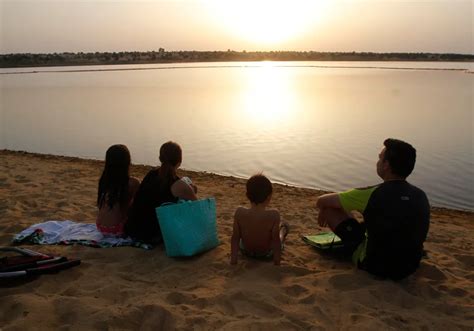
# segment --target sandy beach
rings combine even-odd
[[[99,248],[80,246],[24,246],[41,252],[80,258],[83,262],[80,266],[51,275],[45,275],[17,284],[0,284],[0,330],[48,329],[75,330],[137,329],[144,330],[194,329],[201,330],[223,329],[242,330],[331,330],[335,329],[378,330],[420,329],[425,330],[472,330],[474,326],[474,213],[432,208],[430,232],[425,246],[427,255],[417,273],[400,282],[383,281],[355,268],[349,262],[325,255],[303,243],[299,236],[320,232],[316,219],[315,200],[324,192],[275,184],[272,207],[279,209],[283,219],[291,226],[281,266],[240,257],[236,267],[229,264],[233,214],[237,206],[247,204],[245,196],[245,180],[206,173],[180,171],[180,175],[190,176],[199,189],[199,197],[215,197],[217,204],[217,220],[219,237],[222,243],[215,249],[197,257],[188,259],[175,259],[166,257],[163,246],[150,250],[131,247]],[[5,151],[0,151],[0,246],[9,246],[13,235],[32,225],[43,221],[68,219],[86,223],[95,223],[97,184],[104,162],[73,158]],[[141,179],[151,167],[134,164],[130,174]]]

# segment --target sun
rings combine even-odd
[[[223,0],[219,1],[212,1],[208,3],[210,7],[212,14],[222,28],[227,29],[229,33],[241,39],[258,44],[273,45],[283,42],[304,34],[306,30],[319,21],[324,14],[328,1],[322,0],[242,0],[238,1]]]

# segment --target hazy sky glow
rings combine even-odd
[[[387,0],[242,0],[238,1],[222,0],[141,1],[79,0],[0,0],[0,53],[39,52],[143,51],[156,50],[161,47],[167,50],[284,50],[406,52],[473,53],[474,15],[473,1],[451,0],[423,1]]]

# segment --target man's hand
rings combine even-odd
[[[325,219],[323,210],[325,209],[320,209],[318,215],[318,222],[319,226],[324,227],[326,227],[328,225],[326,220]]]

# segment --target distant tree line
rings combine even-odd
[[[157,63],[198,62],[257,61],[474,61],[474,54],[428,53],[385,53],[363,52],[347,52],[283,51],[253,52],[228,50],[224,51],[166,51],[160,47],[158,51],[138,52],[107,52],[73,53],[69,52],[46,54],[23,53],[19,54],[0,54],[0,67],[4,68],[9,67],[63,66],[78,65],[134,64]]]

